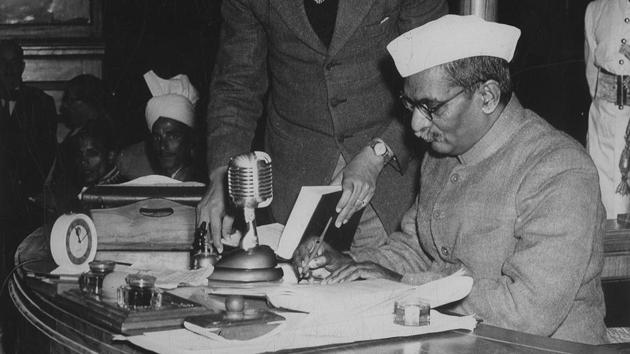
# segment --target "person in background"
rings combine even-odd
[[[54,160],[55,152],[55,138],[56,112],[53,99],[39,89],[25,85],[22,78],[25,67],[23,48],[15,40],[0,40],[0,279],[5,279],[13,265],[15,249],[20,242],[41,223],[46,221],[47,214],[38,203]],[[14,318],[5,292],[0,300],[1,306],[0,311],[1,315],[0,332],[4,329],[3,342],[8,341]]]
[[[68,138],[67,142],[72,163],[71,168],[78,177],[78,187],[72,190],[66,189],[58,193],[57,200],[64,200],[59,205],[64,209],[59,212],[78,211],[82,209],[77,197],[79,193],[92,186],[108,184],[118,184],[126,181],[116,166],[117,159],[120,149],[112,123],[108,120],[97,119],[85,122],[80,130]]]
[[[419,162],[408,143],[406,133],[395,104],[395,93],[401,84],[384,49],[386,43],[403,32],[447,13],[447,2],[442,0],[404,1],[400,0],[352,1],[326,0],[307,0],[291,1],[227,0],[222,3],[223,22],[220,47],[212,78],[208,110],[207,157],[210,186],[199,206],[199,222],[209,222],[215,247],[222,252],[222,238],[231,239],[234,218],[226,204],[225,176],[230,157],[250,151],[257,125],[264,124],[265,150],[272,158],[274,193],[271,211],[276,222],[285,224],[302,185],[342,185],[343,193],[336,207],[339,213],[334,223],[337,228],[357,211],[365,208],[352,247],[382,244],[389,233],[398,226],[402,213],[412,204]]]
[[[587,149],[598,170],[602,200],[606,209],[608,219],[616,219],[619,214],[627,214],[630,209],[630,128],[630,45],[630,30],[627,20],[630,7],[629,1],[617,0],[597,0],[588,4],[585,15],[585,43],[584,47],[586,67],[586,77],[592,101],[590,105],[587,138]]]
[[[117,158],[120,148],[113,128],[109,121],[98,120],[94,120],[86,123],[81,130],[70,138],[70,143],[73,149],[73,154],[74,166],[80,177],[80,181],[84,188],[96,185],[111,184],[116,184],[124,182],[116,165]]]
[[[88,121],[101,120],[111,120],[106,108],[106,91],[103,83],[101,79],[91,74],[81,74],[69,80],[64,91],[60,108],[61,119],[63,124],[63,129],[58,130],[67,133],[63,136],[59,136],[57,140],[62,141],[66,138],[78,132]]]
[[[55,138],[56,112],[53,99],[39,89],[25,85],[22,80],[25,65],[23,49],[15,40],[0,40],[0,176],[0,247],[0,279],[4,277],[12,264],[14,251],[21,240],[46,219],[46,213],[37,202],[42,194],[54,160],[56,143]]]
[[[23,48],[14,40],[1,40],[0,45],[0,140],[2,140],[2,154],[6,155],[6,166],[0,166],[1,173],[9,174],[9,183],[0,187],[6,195],[0,203],[8,203],[12,215],[0,216],[3,219],[12,219],[16,223],[31,229],[42,223],[44,215],[35,202],[42,194],[44,185],[54,161],[55,154],[56,112],[53,99],[41,90],[24,84],[22,78],[25,66]]]
[[[603,343],[605,308],[600,277],[603,265],[603,241],[605,213],[600,197],[597,170],[583,147],[567,135],[555,129],[537,114],[522,107],[512,90],[508,63],[512,58],[520,32],[516,27],[485,21],[475,16],[448,15],[404,34],[392,41],[387,47],[405,81],[401,100],[412,115],[411,127],[416,135],[431,145],[422,163],[419,193],[414,206],[404,216],[401,232],[391,235],[386,244],[376,248],[366,248],[344,256],[324,244],[323,253],[307,265],[311,269],[325,268],[331,273],[323,283],[333,283],[369,278],[384,278],[418,285],[463,270],[472,276],[474,283],[469,295],[448,309],[459,313],[475,314],[487,324],[565,340],[596,344]],[[299,248],[295,261],[303,262],[314,241],[310,240]]]
[[[90,123],[93,127],[96,122],[100,122],[97,126],[109,126],[115,131],[114,123],[106,108],[106,90],[101,79],[89,74],[81,74],[68,81],[65,88],[60,107],[61,122],[57,136],[59,142],[56,162],[51,185],[51,193],[45,196],[46,204],[51,212],[56,216],[71,209],[75,204],[76,195],[80,192],[84,184],[83,177],[76,165],[77,147],[73,137],[81,132]]]
[[[198,99],[198,94],[186,75],[181,74],[167,80],[158,77],[152,70],[143,75],[153,96],[147,103],[145,113],[148,128],[151,133],[152,143],[152,150],[150,156],[154,163],[154,169],[161,174],[180,181],[191,181],[204,182],[204,176],[194,163],[195,136],[194,132],[195,118],[195,105]]]

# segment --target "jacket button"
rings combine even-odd
[[[626,42],[628,41],[624,38],[625,39],[621,39],[621,43],[624,44],[628,43]]]
[[[457,183],[459,180],[459,175],[456,173],[454,174],[450,177],[450,181],[453,183]]]
[[[624,60],[620,59],[622,60],[619,60],[619,64],[622,65],[624,64]]]
[[[450,253],[449,252],[448,248],[447,248],[443,246],[442,246],[440,250],[442,255],[445,257],[448,257]]]
[[[333,108],[336,107],[341,104],[347,102],[347,99],[343,98],[334,98],[332,99],[331,99],[330,103]]]
[[[624,21],[626,23],[630,23],[630,18],[625,18]]]

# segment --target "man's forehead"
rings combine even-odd
[[[405,78],[404,83],[404,88],[405,94],[417,99],[430,99],[443,96],[444,93],[450,90],[452,86],[450,80],[449,81],[445,71],[439,67],[433,67]]]

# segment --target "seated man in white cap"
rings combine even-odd
[[[205,177],[196,166],[193,159],[194,147],[194,129],[195,105],[198,99],[198,94],[186,75],[178,75],[168,80],[158,77],[152,70],[143,75],[153,96],[147,103],[145,114],[148,127],[152,135],[152,150],[150,154],[154,163],[154,169],[159,173],[180,181],[191,181],[204,182]]]
[[[401,100],[412,116],[412,128],[415,134],[430,144],[431,150],[425,156],[421,170],[420,191],[413,208],[408,211],[402,221],[402,232],[392,234],[386,245],[342,255],[328,247],[308,265],[314,273],[321,269],[333,272],[322,282],[331,283],[366,278],[384,278],[418,284],[451,274],[462,268],[474,277],[472,292],[450,309],[460,313],[475,314],[489,324],[530,333],[586,343],[603,342],[605,308],[601,286],[603,221],[606,217],[601,202],[596,169],[583,147],[565,134],[555,129],[535,113],[522,107],[512,92],[508,64],[512,58],[520,32],[514,27],[485,21],[473,16],[448,15],[395,38],[387,47],[405,81]],[[300,265],[311,246],[310,242],[301,246],[295,260]]]

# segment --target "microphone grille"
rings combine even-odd
[[[266,207],[271,203],[273,196],[272,170],[271,159],[267,153],[256,151],[249,153],[242,154],[231,158],[228,167],[228,181],[229,195],[236,206],[249,208]]]

